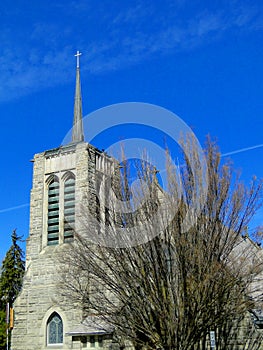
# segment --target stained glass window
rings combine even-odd
[[[63,343],[63,323],[61,318],[57,313],[53,313],[50,317],[48,321],[47,328],[47,338],[48,344],[59,344]]]

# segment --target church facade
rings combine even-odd
[[[63,146],[36,154],[34,158],[34,168],[30,207],[30,233],[27,240],[26,255],[26,269],[22,289],[14,304],[14,327],[12,331],[11,350],[78,349],[105,349],[119,350],[120,346],[115,341],[113,328],[97,316],[84,314],[81,305],[75,303],[60,290],[61,261],[59,257],[63,251],[64,247],[70,247],[69,243],[74,241],[74,233],[81,213],[78,209],[78,200],[84,196],[91,214],[96,218],[98,211],[97,194],[100,189],[98,185],[103,184],[103,177],[111,167],[115,167],[114,160],[109,158],[101,151],[84,141],[79,60],[79,51],[77,57],[76,84],[74,110],[74,117],[71,142]],[[257,315],[256,310],[253,314],[255,323],[261,330],[263,326],[263,319],[262,312]],[[241,248],[246,250],[250,247],[257,249],[245,238]],[[98,213],[105,222],[105,212]],[[132,348],[128,342],[125,348]],[[244,348],[241,341],[240,349]]]
[[[22,289],[15,302],[14,309],[14,327],[12,331],[12,350],[70,349],[95,348],[108,349],[117,347],[112,342],[112,329],[101,320],[91,316],[84,318],[81,308],[59,292],[59,263],[58,256],[64,246],[73,241],[76,221],[76,201],[84,193],[88,193],[88,205],[92,208],[96,208],[96,184],[95,173],[103,161],[103,155],[99,150],[84,141],[83,128],[79,58],[79,51],[77,55],[76,85],[72,137],[71,142],[64,146],[34,155],[34,162],[33,186],[31,191],[30,214],[30,233],[27,240],[26,255],[26,270]]]

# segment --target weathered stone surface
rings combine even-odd
[[[91,211],[95,212],[96,202],[96,163],[100,158],[100,152],[86,143],[82,142],[77,144],[71,144],[67,146],[35,155],[34,166],[33,187],[31,193],[30,222],[30,234],[27,240],[26,257],[26,271],[22,290],[14,304],[14,328],[12,332],[12,350],[38,350],[50,348],[69,349],[81,349],[90,346],[81,339],[74,338],[65,334],[82,322],[82,310],[70,300],[61,296],[58,284],[60,268],[58,258],[58,254],[64,245],[63,240],[63,218],[60,218],[59,244],[54,246],[47,246],[47,228],[48,182],[51,176],[56,175],[60,181],[61,189],[63,189],[63,180],[68,172],[74,173],[76,183],[75,188],[77,198],[87,197]],[[62,345],[47,345],[47,322],[52,312],[57,312],[63,320],[63,327],[64,337]],[[106,340],[102,348],[108,348],[110,341]],[[63,201],[63,191],[61,190],[60,195]],[[76,211],[76,215],[81,215],[81,211]],[[59,216],[64,216],[62,211]],[[59,208],[63,208],[62,202]]]

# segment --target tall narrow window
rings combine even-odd
[[[73,240],[74,235],[75,223],[75,179],[73,175],[70,176],[70,177],[65,180],[64,187],[64,242],[68,242]]]
[[[47,241],[48,245],[55,245],[59,243],[59,184],[58,180],[55,176],[48,188],[48,228]]]
[[[47,327],[47,343],[50,344],[62,344],[63,342],[63,323],[61,318],[57,313],[53,313],[48,320]]]

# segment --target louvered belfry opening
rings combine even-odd
[[[75,179],[73,175],[70,176],[70,177],[65,180],[64,187],[64,242],[68,242],[73,240],[74,236],[75,222]]]
[[[55,245],[59,243],[59,184],[58,180],[55,176],[49,185],[48,190],[48,230],[47,241],[48,245]]]

